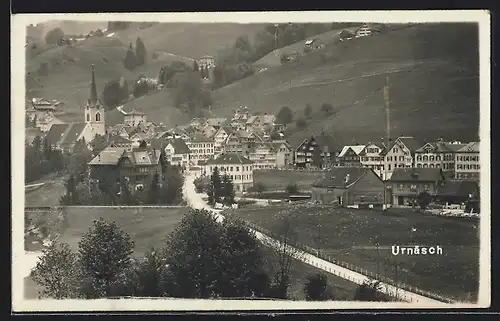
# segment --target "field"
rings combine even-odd
[[[60,204],[60,197],[66,193],[66,189],[64,185],[65,176],[56,176],[49,179],[45,180],[45,184],[41,187],[35,190],[25,193],[25,206],[56,206]],[[33,182],[29,184],[37,183],[38,182]]]
[[[163,246],[166,236],[171,232],[186,212],[187,208],[156,209],[148,208],[132,208],[128,209],[71,207],[63,209],[66,219],[66,223],[61,225],[59,241],[68,243],[75,252],[78,247],[78,242],[82,235],[88,231],[93,219],[97,219],[102,216],[105,220],[112,220],[133,238],[135,245],[135,255],[141,256],[153,246],[158,248]],[[321,271],[316,268],[305,264],[299,261],[294,261],[292,268],[292,277],[293,283],[289,290],[289,295],[295,299],[304,299],[303,286],[307,275]],[[357,285],[330,274],[328,280],[333,289],[337,299],[352,299]],[[25,298],[37,298],[38,286],[28,276],[25,280]],[[271,263],[275,258],[270,250],[266,248],[264,252]],[[59,224],[52,220],[48,223],[54,226]],[[35,220],[34,216],[30,217]]]
[[[306,191],[310,190],[312,184],[319,179],[326,173],[322,172],[294,171],[280,170],[259,170],[254,172],[254,183],[258,182],[263,184],[268,191],[281,190],[281,191],[285,190],[286,186],[291,183],[297,184],[300,191]]]
[[[221,116],[229,116],[235,106],[247,105],[251,110],[276,114],[282,106],[288,106],[294,113],[294,119],[303,117],[306,104],[310,104],[313,111],[305,129],[298,129],[293,122],[286,133],[288,140],[295,146],[308,136],[322,132],[334,135],[339,145],[376,140],[386,136],[385,115],[385,103],[383,97],[383,88],[389,75],[391,110],[391,134],[395,137],[399,135],[412,135],[419,140],[441,138],[448,140],[468,141],[478,139],[479,101],[478,43],[476,26],[465,24],[416,25],[415,26],[369,37],[357,38],[328,46],[322,50],[301,57],[297,61],[274,67],[217,90],[212,95],[214,101],[213,112]],[[320,110],[321,103],[330,103],[334,110],[328,115]]]
[[[296,227],[299,242],[314,248],[319,248],[325,254],[333,256],[337,259],[374,272],[378,272],[386,277],[455,299],[472,301],[477,299],[478,284],[479,248],[478,231],[474,223],[426,215],[410,211],[393,209],[385,213],[367,210],[334,209],[324,206],[300,206],[290,207],[286,207],[242,209],[235,211],[235,215],[259,225],[275,233],[279,227],[279,218],[283,213],[292,219],[292,225]],[[394,256],[391,252],[391,245],[441,246],[444,254],[433,256]],[[379,243],[378,251],[376,246],[377,238]],[[394,268],[397,263],[399,268]]]

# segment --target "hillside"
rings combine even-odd
[[[323,42],[326,46],[331,45],[339,41],[339,34],[345,29],[335,29],[337,30],[332,30],[310,37],[306,39],[273,51],[260,59],[254,63],[254,67],[264,67],[281,66],[280,57],[282,54],[286,54],[290,55],[294,52],[303,53],[304,45],[307,39],[312,39],[317,38]],[[357,28],[345,28],[348,30],[354,31]]]
[[[217,90],[212,96],[214,103],[213,112],[221,116],[229,116],[235,106],[246,105],[256,111],[277,113],[282,106],[289,106],[295,114],[293,118],[302,117],[306,104],[313,106],[313,114],[305,130],[298,130],[293,123],[288,131],[291,144],[298,144],[307,135],[324,131],[336,136],[341,144],[385,138],[385,109],[382,89],[389,75],[391,99],[391,135],[412,135],[421,140],[438,137],[468,141],[477,139],[479,116],[478,49],[477,26],[470,24],[428,24],[414,26],[370,37],[358,38],[326,47],[322,50],[302,57],[297,61],[278,67],[271,67],[262,72]],[[325,102],[333,104],[333,112],[328,116],[320,111],[320,105]]]
[[[264,25],[258,24],[214,23],[160,23],[144,29],[132,28],[115,32],[113,36],[119,39],[126,44],[132,42],[135,44],[136,38],[139,37],[143,40],[149,53],[157,50],[195,59],[205,55],[216,55],[218,51],[233,45],[238,36],[248,35],[250,41],[253,41],[253,35],[262,29]]]

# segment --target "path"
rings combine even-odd
[[[316,267],[326,272],[331,273],[358,284],[361,284],[369,278],[359,273],[342,267],[321,259],[311,254],[289,247],[296,253],[298,253],[298,259],[305,263]],[[225,217],[220,214],[221,210],[216,210],[207,205],[200,194],[196,193],[194,185],[194,176],[188,174],[185,178],[185,182],[183,188],[183,194],[187,201],[188,205],[196,209],[203,209],[213,212],[218,222],[221,222]],[[405,301],[420,304],[433,305],[445,303],[410,292],[385,283],[381,283],[382,287],[382,292],[391,295],[398,293],[399,297]],[[278,241],[257,231],[252,230],[260,241],[265,245],[276,248]]]

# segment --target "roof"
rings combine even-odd
[[[247,158],[240,154],[236,153],[228,153],[226,154],[222,154],[220,155],[216,158],[214,158],[207,160],[206,164],[212,165],[216,165],[237,164],[252,164],[254,163]]]
[[[108,140],[112,143],[131,143],[131,140],[130,140],[119,135],[111,135],[113,136],[109,136]]]
[[[167,146],[168,144],[168,140],[159,138],[154,138],[150,140],[150,146],[155,149],[160,149]]]
[[[467,197],[474,194],[478,191],[478,186],[477,182],[469,181],[449,180],[451,181],[445,181],[442,185],[438,186],[436,194],[440,196],[456,196]]]
[[[69,124],[53,124],[50,129],[46,136],[51,145],[55,145],[68,147],[76,142],[83,132],[87,125],[86,123],[71,123]]]
[[[346,152],[350,149],[354,151],[357,154],[355,155],[360,155],[361,152],[365,149],[366,145],[351,145],[349,146],[344,146],[340,153],[339,152],[339,157],[343,157]]]
[[[421,145],[421,144],[412,137],[399,137],[396,141],[398,140],[402,142],[410,151],[412,153],[413,153],[422,146]],[[395,143],[396,145],[396,142]],[[392,146],[391,147],[392,149]]]
[[[333,168],[326,173],[323,178],[320,179],[313,184],[313,187],[319,187],[324,188],[342,186],[340,187],[348,186],[354,183],[362,177],[371,170],[370,168],[358,167],[336,167],[338,168]]]
[[[228,135],[232,134],[236,132],[235,129],[230,126],[223,126],[218,130],[224,130]]]
[[[132,162],[135,165],[154,165],[158,164],[160,156],[160,151],[159,151],[155,149],[147,148],[149,149],[141,149],[139,148],[125,153],[124,157],[128,157]]]
[[[479,152],[479,142],[470,142],[458,150],[456,151],[461,153],[464,152]]]
[[[215,126],[219,126],[224,123],[226,122],[226,118],[222,118],[221,117],[217,118],[208,118],[206,121],[206,125]]]
[[[184,141],[181,139],[174,139],[169,142],[172,146],[173,146],[175,155],[176,154],[187,154],[191,153],[191,151]]]
[[[364,146],[366,147],[358,154],[361,155],[366,155],[366,149],[371,146],[375,146],[381,149],[380,154],[383,154],[387,147],[386,146],[383,142],[371,142]]]
[[[124,111],[125,115],[125,116],[134,115],[140,116],[145,115],[146,115],[146,114],[140,111],[135,108],[133,108],[133,109],[127,112],[128,111]]]
[[[117,165],[121,157],[124,153],[125,152],[125,148],[119,147],[109,147],[109,146],[105,148],[96,156],[89,162],[89,165]]]
[[[325,146],[328,147],[328,151],[331,152],[337,150],[337,146],[335,142],[333,137],[328,135],[318,135],[312,137],[316,143],[320,146],[325,147]]]
[[[197,133],[195,133],[192,137],[192,142],[212,142],[213,140],[201,134]]]
[[[444,178],[442,171],[438,168],[395,168],[393,173],[389,181],[396,182],[400,182],[398,181],[405,182],[413,181],[426,182],[434,182],[443,180]]]

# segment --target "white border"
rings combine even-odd
[[[12,265],[13,269],[12,292],[12,307],[14,311],[144,311],[229,310],[287,310],[310,309],[381,309],[394,308],[409,309],[432,308],[454,308],[489,307],[491,287],[490,252],[490,160],[486,155],[490,155],[490,16],[487,10],[451,10],[449,11],[349,11],[255,12],[177,13],[111,13],[89,14],[34,14],[12,15],[11,28],[11,54],[12,82],[11,115],[12,195]],[[481,185],[480,256],[480,284],[477,304],[435,305],[431,306],[403,303],[318,302],[284,301],[205,300],[147,299],[96,300],[69,300],[65,301],[45,300],[24,300],[23,295],[23,278],[16,266],[21,266],[24,253],[23,239],[24,207],[24,155],[25,53],[26,26],[31,23],[35,24],[48,20],[72,20],[85,21],[116,20],[215,23],[239,23],[308,22],[350,22],[354,21],[396,23],[411,22],[415,23],[434,22],[477,22],[479,26],[480,66],[480,121]]]

